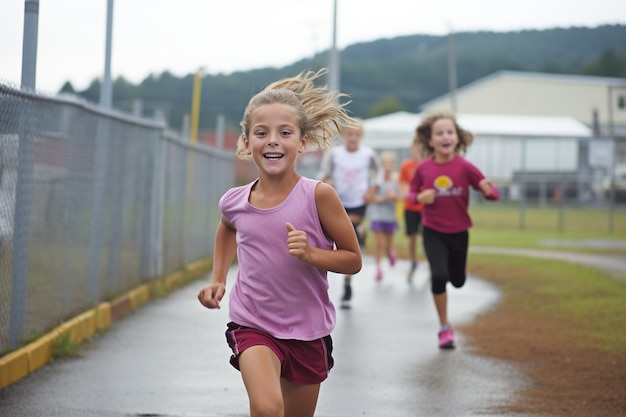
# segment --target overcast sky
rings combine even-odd
[[[332,43],[333,10],[334,0],[116,0],[114,4],[112,70],[113,79],[122,76],[136,84],[152,73],[157,74],[167,70],[178,76],[194,73],[200,67],[213,74],[268,67],[280,67],[329,48]],[[412,0],[337,0],[337,42],[340,49],[358,42],[406,35],[421,34],[444,35],[452,28],[456,32],[481,30],[504,31],[579,26],[593,27],[604,24],[626,24],[626,0],[440,0],[434,1]],[[100,78],[104,70],[104,61],[107,0],[40,0],[37,69],[37,89],[54,94],[67,81],[71,81],[76,89],[83,90],[95,78]],[[2,0],[0,7],[0,79],[19,86],[21,77],[24,0]]]

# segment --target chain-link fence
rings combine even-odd
[[[558,210],[556,229],[564,230],[563,221],[565,212],[577,209],[588,209],[606,213],[608,232],[614,231],[613,219],[616,214],[623,211],[626,200],[626,176],[619,171],[624,164],[622,159],[626,154],[625,143],[609,138],[508,138],[504,140],[494,137],[475,141],[467,153],[467,158],[476,164],[500,189],[503,201],[519,205],[519,229],[526,228],[525,213],[527,208],[533,209]]]
[[[578,218],[576,214],[588,211],[598,218],[602,218],[603,225],[594,231],[601,232],[623,232],[626,219],[626,139],[618,137],[570,137],[547,134],[543,136],[477,134],[465,157],[499,188],[501,199],[498,205],[485,204],[489,207],[506,207],[505,211],[497,213],[497,227],[564,231],[572,230],[571,223],[563,219]],[[366,140],[379,154],[385,151],[395,151],[397,162],[410,158],[410,139],[398,139],[397,133],[393,132],[388,135],[372,136]],[[478,193],[471,190],[472,202],[470,208],[475,209],[484,202]],[[526,220],[527,213],[546,218],[541,223]],[[550,224],[546,219],[555,219]]]
[[[14,349],[77,313],[118,295],[142,283],[181,269],[188,263],[211,256],[215,228],[219,220],[218,197],[234,183],[234,153],[188,143],[159,122],[136,118],[99,108],[72,98],[42,96],[0,84],[0,353]]]

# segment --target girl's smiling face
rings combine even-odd
[[[438,162],[445,162],[453,159],[456,153],[456,149],[459,142],[455,123],[451,119],[443,118],[434,122],[431,129],[431,137],[428,145],[434,149],[435,160]]]
[[[278,103],[261,105],[251,117],[249,136],[245,142],[245,146],[248,154],[252,155],[253,159],[260,170],[269,174],[279,174],[290,168],[295,170],[295,161],[298,153],[304,152],[307,138],[301,134],[300,125],[295,109],[288,105]]]

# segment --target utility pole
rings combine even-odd
[[[191,143],[196,143],[198,139],[199,120],[201,97],[202,78],[205,70],[203,66],[196,71],[194,78],[193,90],[192,97],[191,120],[190,133],[189,139]]]
[[[21,89],[30,89],[35,90],[36,86],[36,66],[37,56],[38,34],[39,0],[25,0],[24,28],[23,33],[23,47],[22,62]]]
[[[100,265],[103,240],[103,220],[104,212],[103,208],[105,199],[109,159],[108,156],[111,125],[108,119],[100,117],[98,121],[95,143],[95,150],[93,192],[93,198],[90,229],[89,264],[89,272],[87,292],[87,297],[90,303],[96,302],[100,294]],[[100,93],[100,106],[107,109],[112,109],[111,59],[112,41],[113,0],[107,0],[107,9],[105,43],[105,64]],[[116,201],[111,204],[117,204],[120,202]],[[111,247],[115,242],[111,240]]]
[[[449,89],[449,93],[451,104],[451,110],[455,115],[457,112],[457,99],[456,95],[457,89],[457,72],[456,51],[454,35],[454,32],[451,24],[449,24],[448,47],[448,73]]]
[[[337,45],[337,0],[333,0],[334,4],[333,15],[333,25],[332,44],[330,53],[329,72],[329,89],[332,90],[340,91],[340,64],[339,51]]]
[[[189,141],[195,145],[198,141],[199,124],[202,86],[202,78],[205,71],[205,67],[201,67],[195,72],[192,97],[191,121],[190,128]],[[195,155],[191,151],[188,155],[186,189],[186,196],[189,201],[192,197],[195,168]]]
[[[107,0],[107,10],[106,33],[105,58],[105,65],[100,96],[100,105],[107,108],[112,108],[112,95],[111,72],[111,61],[112,39],[113,2],[113,0]]]

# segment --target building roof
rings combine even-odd
[[[457,120],[460,126],[469,131],[476,137],[525,138],[531,137],[542,138],[589,138],[593,136],[592,130],[574,118],[561,116],[494,115],[488,114],[456,114]],[[364,143],[374,148],[382,149],[407,148],[413,139],[415,130],[422,118],[422,113],[399,112],[364,120]]]
[[[626,87],[626,78],[581,75],[573,74],[559,74],[502,70],[489,75],[469,83],[455,90],[457,95],[464,92],[475,88],[481,85],[489,83],[494,80],[503,78],[507,79],[543,82],[594,85],[610,86],[623,88]],[[442,100],[449,100],[449,92],[426,102],[421,105],[419,109],[425,109]]]

